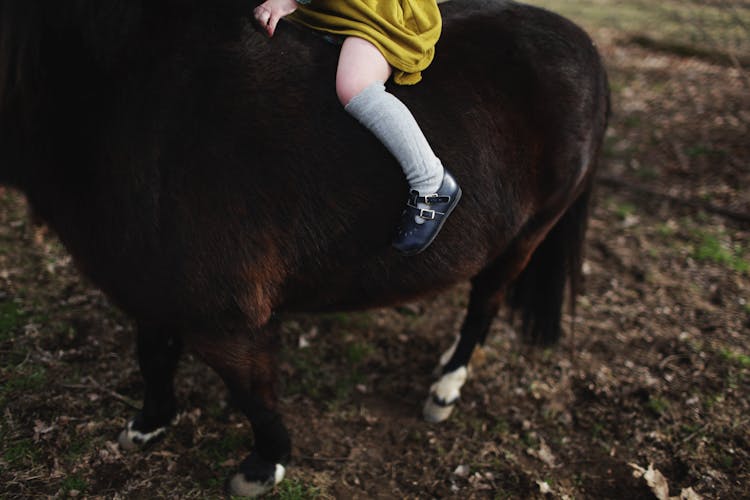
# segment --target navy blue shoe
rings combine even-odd
[[[422,195],[415,190],[411,190],[407,206],[403,213],[397,233],[393,240],[392,245],[403,255],[415,255],[426,249],[433,241],[442,227],[445,221],[454,209],[460,199],[462,192],[455,180],[447,170],[445,170],[442,183],[437,193]],[[429,205],[429,209],[422,209],[418,207],[418,203]],[[422,223],[416,222],[421,218]]]

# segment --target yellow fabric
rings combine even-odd
[[[393,78],[397,84],[406,85],[415,84],[421,80],[421,72],[431,63],[442,26],[441,16],[435,0],[314,0],[308,5],[302,5],[290,16],[290,20],[319,31],[346,36],[355,36],[369,41],[377,47],[394,70]]]

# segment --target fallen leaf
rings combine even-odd
[[[668,490],[668,485],[663,475],[657,470],[653,469],[653,464],[649,464],[648,469],[644,469],[636,464],[632,463],[628,465],[633,469],[633,476],[637,478],[644,478],[654,494],[659,500],[669,500]]]
[[[541,441],[539,450],[535,450],[530,447],[527,451],[528,454],[537,458],[548,466],[552,468],[556,468],[556,460],[550,448],[543,439]]]
[[[34,431],[34,442],[39,442],[40,437],[50,432],[55,429],[55,424],[47,425],[41,420],[35,420]]]
[[[647,482],[648,485],[658,500],[669,500],[669,487],[666,479],[658,469],[653,469],[653,464],[649,464],[649,467],[643,477]]]
[[[470,470],[468,466],[464,465],[458,465],[454,471],[453,470],[453,474],[459,477],[465,478],[468,477]]]
[[[680,496],[680,500],[702,500],[702,497],[698,494],[690,487],[689,488],[683,489],[682,490]]]
[[[692,488],[682,489],[679,496],[669,497],[669,488],[667,480],[663,474],[657,469],[653,469],[653,464],[649,464],[648,469],[643,468],[631,462],[629,465],[633,470],[633,476],[637,478],[642,478],[646,480],[647,484],[655,496],[659,500],[702,500],[702,497],[695,492]]]
[[[536,483],[539,487],[541,493],[543,494],[547,494],[552,492],[552,491],[549,485],[546,481],[543,481],[537,480]]]

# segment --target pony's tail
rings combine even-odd
[[[569,304],[571,315],[575,315],[576,298],[581,288],[584,241],[587,225],[592,186],[590,179],[588,185],[553,227],[534,252],[528,264],[513,284],[508,295],[508,302],[514,313],[520,313],[522,324],[522,337],[525,342],[538,345],[550,345],[558,341],[561,335],[561,317],[566,283],[569,283]]]

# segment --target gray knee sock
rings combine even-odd
[[[441,185],[444,171],[442,164],[433,152],[420,128],[408,108],[393,95],[385,91],[385,86],[379,82],[367,87],[348,103],[345,109],[376,136],[399,162],[410,186],[421,194],[435,193]]]

